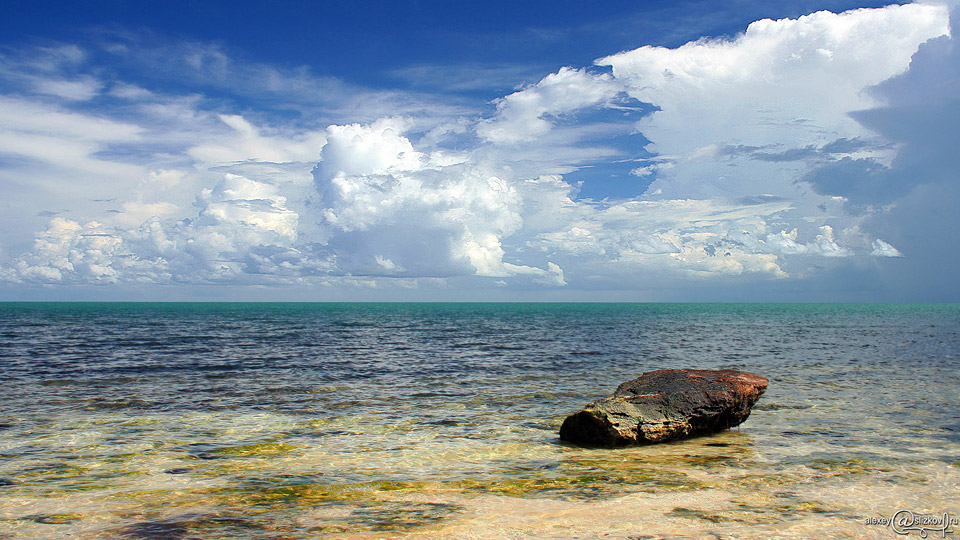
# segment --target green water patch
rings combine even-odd
[[[223,506],[280,508],[293,507],[307,507],[330,503],[346,503],[353,504],[382,499],[381,494],[392,492],[422,492],[441,484],[416,481],[409,482],[384,480],[368,482],[341,484],[317,483],[295,483],[283,485],[271,485],[266,482],[253,482],[241,487],[234,486],[204,490],[197,492],[211,502]]]
[[[908,483],[921,484],[929,481],[928,476],[916,470],[909,467],[909,462],[902,459],[866,457],[855,457],[849,458],[839,457],[837,458],[820,458],[811,460],[804,463],[807,467],[816,471],[819,478],[839,478],[848,479],[860,477],[867,477],[876,478],[886,482],[899,485]]]
[[[728,482],[739,487],[748,489],[763,490],[792,486],[810,480],[809,475],[803,475],[796,473],[791,473],[780,471],[767,473],[742,475],[731,478]]]
[[[91,468],[64,463],[51,463],[34,466],[21,472],[19,476],[31,480],[35,479],[50,480],[72,479],[83,476],[89,472]]]
[[[163,424],[165,421],[165,419],[153,417],[138,417],[123,422],[118,425],[130,427],[153,426]]]
[[[74,379],[45,379],[47,380],[42,380],[35,383],[41,386],[51,386],[55,387],[64,386],[68,386],[78,384],[87,384],[83,381],[81,381]]]
[[[880,473],[889,473],[895,470],[877,460],[860,458],[819,458],[807,461],[806,466],[829,476],[850,476],[873,475]]]
[[[212,460],[228,458],[273,458],[290,454],[302,448],[301,446],[277,441],[286,437],[282,435],[271,437],[266,441],[244,444],[227,445],[207,443],[192,443],[178,448],[178,450],[185,452],[188,458],[207,460]]]
[[[46,496],[111,489],[115,489],[128,478],[146,475],[145,471],[123,467],[106,468],[74,465],[66,463],[52,463],[54,464],[38,465],[22,471],[18,475],[17,487],[21,487],[33,494]]]
[[[392,492],[408,492],[425,493],[443,491],[471,494],[494,494],[525,498],[547,495],[567,499],[594,499],[598,497],[614,497],[633,492],[657,493],[694,491],[715,487],[714,483],[697,480],[680,471],[624,462],[614,469],[602,461],[591,464],[566,464],[502,470],[492,474],[471,478],[440,479],[431,481],[408,479],[340,483],[321,480],[322,474],[298,483],[295,476],[272,475],[261,467],[258,461],[238,460],[217,460],[206,467],[190,471],[205,477],[231,477],[235,480],[231,486],[214,488],[198,496],[219,505],[231,507],[252,507],[277,508],[336,503],[354,503],[376,499]]]
[[[220,488],[211,490],[207,492],[216,504],[233,507],[268,507],[272,508],[313,506],[319,504],[333,502],[349,502],[369,499],[371,490],[361,485],[294,484],[270,488],[259,487],[255,485],[248,489],[237,487]]]
[[[371,531],[396,531],[413,530],[434,524],[462,511],[462,507],[452,504],[433,502],[413,502],[392,500],[390,495],[399,492],[423,493],[436,486],[421,482],[378,481],[363,483],[338,485],[334,484],[304,483],[270,487],[256,485],[209,489],[192,493],[205,503],[216,505],[242,515],[253,516],[261,529],[279,528],[295,519],[310,522],[309,531],[317,534]]]
[[[799,405],[776,403],[760,403],[752,407],[752,410],[768,410],[772,411],[781,410],[802,410],[811,408],[811,405]]]
[[[732,499],[733,507],[726,513],[737,517],[739,521],[755,524],[770,524],[788,521],[799,521],[808,520],[817,515],[824,515],[834,517],[840,516],[855,520],[857,516],[844,515],[840,508],[815,499],[807,499],[789,492],[782,492],[771,494],[760,492],[755,493]]]
[[[84,517],[80,514],[72,513],[59,513],[57,514],[46,514],[33,516],[29,516],[27,519],[43,524],[69,524],[80,520]]]
[[[341,528],[346,530],[393,531],[412,531],[439,523],[464,510],[462,506],[451,504],[425,502],[421,503],[399,502],[390,501],[368,506],[363,506],[352,509],[349,516],[326,526]]]
[[[814,500],[799,500],[793,497],[763,497],[749,500],[739,499],[732,499],[733,505],[718,509],[709,510],[681,507],[677,507],[665,513],[666,516],[683,518],[716,523],[741,523],[750,525],[773,524],[789,521],[798,521],[807,519],[816,514],[836,514],[835,509],[831,508],[823,502]]]
[[[109,411],[129,409],[136,409],[149,410],[155,408],[156,405],[140,398],[120,399],[90,398],[84,401],[83,410],[88,411]]]
[[[567,499],[595,499],[599,497],[615,497],[634,492],[656,493],[694,491],[713,487],[706,483],[695,480],[680,472],[659,469],[639,468],[629,471],[610,471],[597,468],[577,471],[568,470],[566,474],[555,474],[551,475],[528,473],[516,477],[486,480],[475,480],[469,479],[450,482],[443,485],[460,491],[490,493],[525,498],[546,495]]]
[[[301,436],[310,438],[364,435],[382,435],[411,432],[418,429],[418,420],[414,418],[399,418],[395,420],[389,420],[376,416],[365,416],[347,415],[345,416],[332,416],[317,418],[301,423],[284,434],[288,436]]]
[[[742,452],[733,451],[732,455],[723,453],[707,454],[685,454],[681,456],[676,456],[672,461],[673,466],[693,467],[703,469],[708,469],[722,467],[737,467],[743,465],[743,459]]]
[[[140,452],[128,452],[111,454],[103,457],[102,460],[107,463],[124,463],[139,458],[147,456],[155,456],[158,452],[153,449]]]
[[[278,442],[267,442],[261,443],[232,446],[218,448],[207,452],[208,455],[222,457],[272,457],[283,454],[287,454],[300,448],[299,446]]]
[[[752,449],[748,446],[732,444],[721,440],[707,442],[667,445],[656,449],[642,448],[621,449],[623,451],[589,450],[572,453],[568,458],[555,463],[558,476],[572,480],[570,494],[575,496],[579,490],[585,496],[639,492],[657,493],[691,491],[719,487],[738,471],[756,469]],[[535,473],[542,477],[544,471],[529,471],[531,475]]]
[[[732,517],[719,513],[708,512],[703,510],[680,507],[675,507],[674,509],[664,514],[664,516],[690,519],[707,521],[713,523],[721,523],[735,521],[740,521]]]
[[[930,479],[918,470],[911,470],[903,461],[890,458],[862,457],[820,457],[812,458],[808,456],[798,459],[791,459],[779,464],[774,471],[751,466],[744,469],[748,474],[737,474],[728,478],[728,482],[741,488],[764,490],[793,487],[800,485],[819,484],[826,481],[859,482],[873,480],[899,485],[924,484]]]
[[[243,459],[225,459],[214,461],[206,462],[199,466],[183,467],[189,468],[201,476],[209,478],[246,478],[252,476],[259,477],[270,473],[270,471],[277,469],[265,469],[264,464],[262,459],[255,459],[251,460]]]
[[[44,495],[49,496],[74,493],[98,491],[116,489],[116,485],[104,483],[100,483],[93,481],[80,481],[42,490]]]
[[[808,514],[818,514],[833,513],[832,509],[822,502],[813,500],[814,501],[803,501],[775,506],[772,510],[784,517],[796,517],[801,518]]]

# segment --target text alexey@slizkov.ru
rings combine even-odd
[[[909,510],[898,510],[891,518],[879,517],[865,518],[865,525],[873,525],[890,526],[895,533],[902,535],[906,535],[912,532],[917,532],[921,538],[927,538],[930,532],[939,532],[942,538],[946,538],[946,534],[955,532],[949,527],[960,525],[960,518],[952,516],[946,512],[939,515],[915,513]]]

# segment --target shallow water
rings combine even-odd
[[[866,517],[889,517],[899,509],[960,515],[960,305],[503,304],[0,304],[0,538],[442,538],[902,538],[889,527],[865,525]],[[710,437],[642,448],[585,449],[560,443],[555,434],[564,416],[642,372],[666,367],[737,368],[768,376],[771,386],[741,428]]]

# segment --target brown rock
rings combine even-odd
[[[616,446],[656,443],[712,433],[738,425],[748,418],[753,405],[765,391],[768,383],[766,377],[734,370],[665,369],[646,373],[635,379],[621,384],[611,396],[594,401],[565,420],[560,429],[560,439],[587,445]]]

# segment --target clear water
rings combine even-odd
[[[898,510],[960,514],[960,305],[512,304],[7,304],[0,304],[0,538],[452,538],[896,538],[891,528],[864,524],[868,517],[888,517]],[[742,427],[712,437],[639,448],[585,449],[560,443],[556,434],[563,417],[642,372],[669,367],[737,368],[767,376],[771,385]]]

